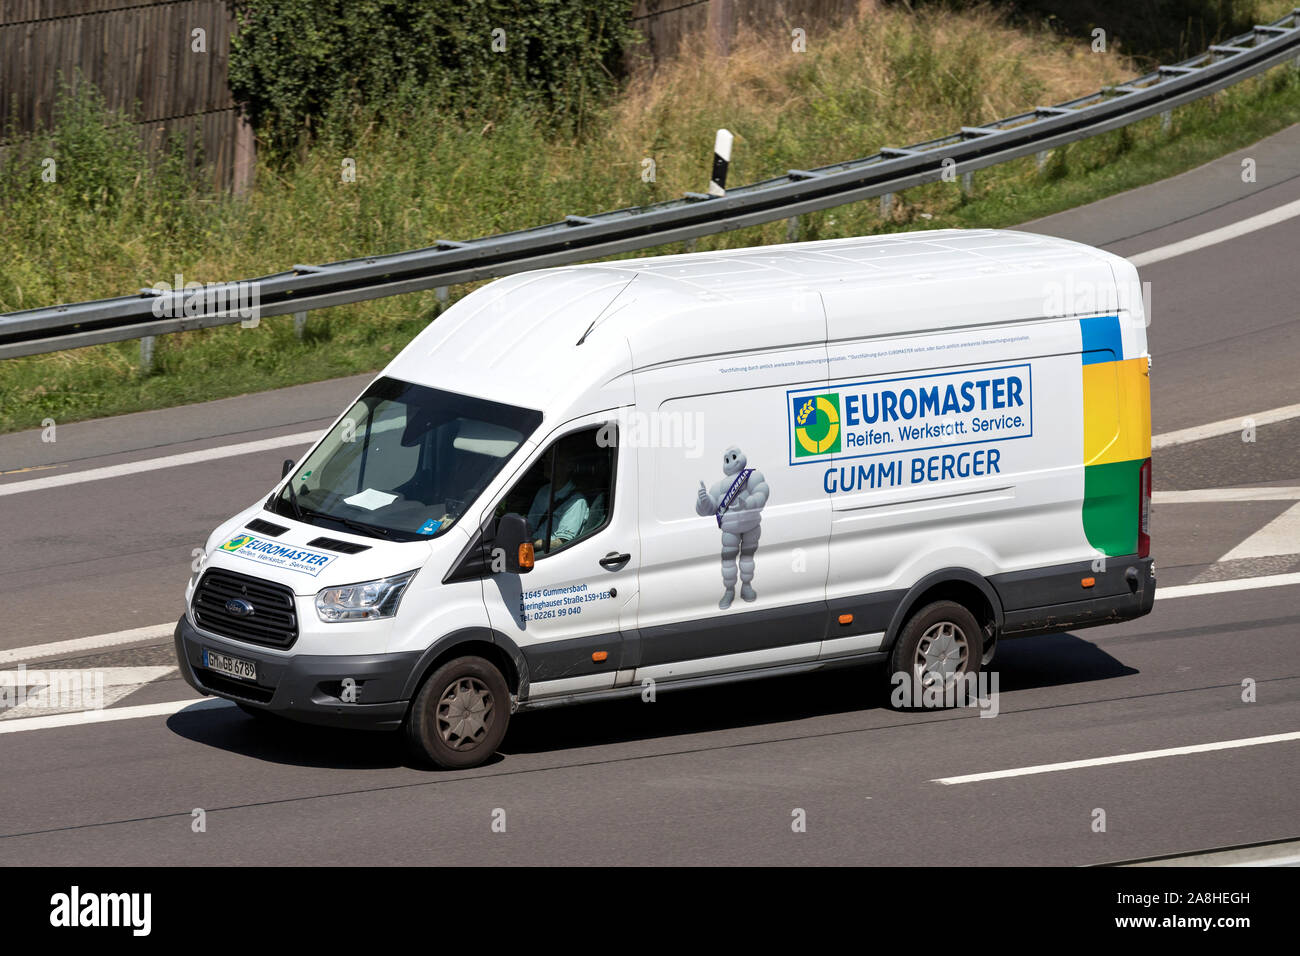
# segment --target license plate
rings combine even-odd
[[[203,664],[208,669],[227,676],[246,681],[256,681],[256,663],[240,659],[203,648]]]

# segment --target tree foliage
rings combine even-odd
[[[277,154],[286,154],[311,137],[348,138],[360,123],[383,119],[416,105],[476,113],[503,106],[536,108],[556,124],[580,129],[593,107],[614,85],[621,68],[623,44],[631,37],[629,0],[369,0],[237,0],[239,27],[231,48],[230,82],[235,98],[245,104],[261,139]]]

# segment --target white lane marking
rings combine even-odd
[[[1233,749],[1300,740],[1300,732],[1285,733],[1178,747],[1024,767],[958,776],[932,779],[931,782],[952,785],[1063,771],[1084,768]]]
[[[1139,267],[1162,261],[1217,244],[1278,224],[1300,215],[1300,199],[1265,212],[1189,238],[1127,257],[1130,262]]]
[[[0,651],[0,664],[43,657],[51,657],[88,651],[146,640],[154,640],[172,636],[175,627],[175,623],[146,626],[94,636],[15,648]]]
[[[39,668],[0,671],[0,721],[19,720],[55,714],[79,712],[110,707],[151,682],[180,674],[177,667],[165,665],[76,669],[43,669]]]
[[[1288,586],[1300,584],[1300,572],[1289,573],[1250,578],[1231,579],[1163,588],[1157,587],[1155,599],[1161,600],[1272,587]]]
[[[78,696],[75,692],[61,701],[56,697],[53,704],[42,696],[45,692],[39,689],[32,691],[33,696],[14,706],[6,708],[0,707],[0,722],[32,719],[45,715],[77,713],[110,707],[129,696],[144,685],[105,687],[97,692],[92,685]]]
[[[151,682],[180,671],[175,665],[110,667],[77,669],[65,668],[43,668],[39,667],[0,671],[0,687],[24,687],[43,686],[69,679],[69,675],[91,675],[102,682],[105,687],[136,686]]]
[[[1257,427],[1300,417],[1300,403],[1251,414],[1152,436],[1152,450],[1203,440],[1203,439],[1241,432],[1247,427],[1245,423],[1248,418]]]
[[[1220,562],[1251,558],[1268,557],[1300,553],[1300,505],[1293,505],[1221,557]]]
[[[118,477],[166,468],[195,464],[224,458],[257,453],[279,448],[314,443],[322,434],[318,431],[288,435],[161,457],[9,483],[0,485],[0,496],[43,490],[91,481]]]
[[[1247,862],[1223,864],[1223,866],[1232,868],[1243,867],[1291,867],[1300,865],[1300,854],[1280,857],[1268,858]]]
[[[1289,501],[1300,500],[1300,487],[1289,486],[1277,487],[1246,487],[1199,489],[1176,491],[1155,491],[1152,496],[1154,504],[1175,504],[1274,501]]]
[[[157,716],[167,716],[181,712],[192,712],[235,707],[234,703],[221,699],[190,699],[178,701],[53,715],[0,722],[0,734],[118,721]]]

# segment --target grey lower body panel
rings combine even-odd
[[[639,629],[636,633],[639,645],[639,666],[675,663],[695,659],[731,655],[823,640],[827,630],[827,604],[823,600],[807,604],[757,610],[739,610],[717,611],[705,619]]]
[[[1148,614],[1153,606],[1156,584],[1153,559],[1131,556],[1107,557],[1103,566],[1085,562],[993,575],[988,579],[1002,600],[1004,615],[1001,636],[1007,638],[1053,633],[1130,620]],[[1085,588],[1081,581],[1091,578],[1094,585]]]
[[[307,723],[362,729],[391,730],[400,726],[410,701],[402,696],[420,657],[420,653],[328,656],[296,655],[285,657],[246,644],[198,631],[185,616],[180,619],[173,635],[180,671],[187,682],[202,694],[217,696]],[[204,650],[217,652],[257,664],[257,681],[245,681],[219,674],[205,666]],[[343,682],[349,678],[356,683],[356,702],[343,700]]]
[[[883,652],[866,652],[866,653],[781,665],[773,665],[704,676],[675,679],[662,679],[654,682],[656,693],[660,691],[700,688],[765,678],[787,676],[883,662],[889,656]],[[518,706],[519,711],[543,709],[563,705],[625,698],[643,693],[643,687],[637,683],[610,689],[521,701]]]

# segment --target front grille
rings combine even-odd
[[[214,568],[205,571],[194,592],[192,607],[195,620],[200,627],[217,634],[239,640],[282,649],[290,647],[298,637],[298,626],[292,590],[286,586],[222,569]],[[247,617],[240,617],[229,613],[225,608],[227,601],[238,598],[244,599],[254,607],[254,613]]]

